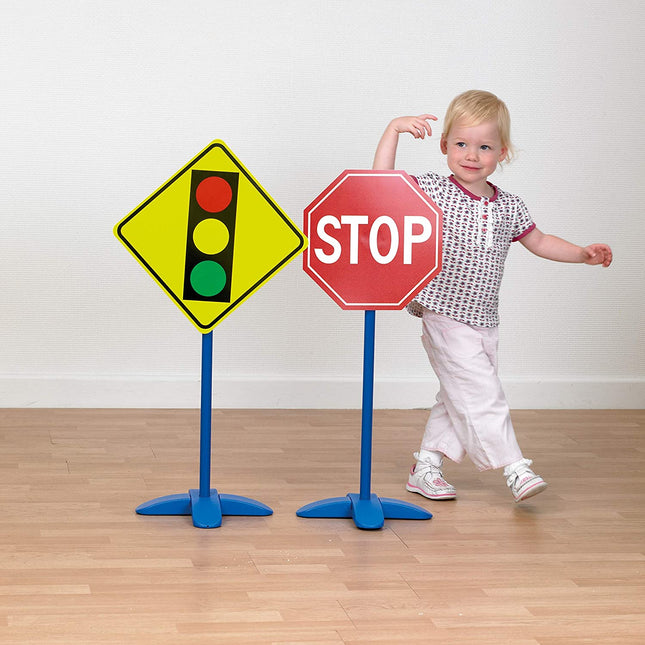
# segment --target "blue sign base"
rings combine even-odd
[[[157,498],[144,503],[136,508],[137,513],[143,515],[192,515],[193,525],[198,528],[216,528],[220,526],[224,515],[235,515],[264,516],[273,514],[272,509],[259,501],[236,495],[219,494],[216,489],[210,489],[210,494],[202,497],[199,490],[191,489],[188,494],[169,495]]]
[[[383,527],[385,519],[408,519],[421,520],[433,518],[431,513],[413,504],[403,501],[390,498],[380,498],[372,492],[367,499],[362,499],[359,494],[351,493],[344,497],[330,498],[317,501],[304,506],[297,511],[297,516],[309,518],[352,518],[358,528],[368,530],[379,529]]]
[[[360,494],[351,493],[344,497],[329,498],[310,503],[300,508],[295,514],[300,517],[311,518],[352,518],[359,529],[381,529],[385,519],[403,519],[426,520],[432,518],[432,514],[424,509],[408,502],[389,498],[380,498],[370,490],[371,486],[372,424],[373,410],[374,362],[375,328],[375,310],[365,310],[363,384],[361,449]]]

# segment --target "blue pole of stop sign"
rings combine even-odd
[[[300,508],[296,514],[301,517],[352,518],[359,529],[379,529],[383,527],[385,519],[430,519],[432,514],[419,506],[403,501],[390,498],[379,497],[371,491],[372,440],[373,420],[374,364],[375,332],[375,310],[365,310],[364,331],[363,382],[361,431],[360,484],[359,494],[350,493],[343,497],[329,498],[313,502]]]
[[[212,331],[202,336],[201,399],[200,422],[200,454],[199,489],[190,489],[188,493],[163,496],[144,503],[137,507],[136,512],[143,515],[191,515],[194,527],[203,528],[215,528],[221,526],[223,515],[258,516],[272,515],[272,509],[259,501],[236,495],[218,493],[217,489],[211,488],[210,480],[211,468],[212,370],[212,354],[213,342]]]
[[[360,490],[359,499],[362,501],[370,499],[371,493],[372,432],[373,422],[373,406],[375,339],[375,311],[369,310],[365,311],[364,331],[363,381],[361,432]]]

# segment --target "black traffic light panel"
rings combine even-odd
[[[192,170],[186,250],[183,299],[216,302],[230,302],[239,174],[234,172]]]

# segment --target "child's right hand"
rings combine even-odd
[[[404,116],[395,118],[391,121],[390,126],[397,134],[408,133],[412,134],[417,139],[424,139],[426,135],[432,136],[432,132],[429,120],[438,121],[437,117],[430,114],[423,114],[418,116]]]
[[[393,119],[388,125],[383,134],[378,144],[372,168],[379,170],[388,169],[394,169],[399,135],[402,133],[409,133],[418,139],[424,139],[426,135],[431,136],[432,131],[428,120],[438,120],[434,115],[428,114],[424,114],[417,116],[404,116]]]

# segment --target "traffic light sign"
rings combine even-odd
[[[213,141],[143,202],[116,225],[114,231],[116,236],[202,333],[206,334],[307,247],[307,239],[223,141]]]
[[[235,228],[239,174],[230,172],[220,172],[192,170],[188,222],[183,299],[216,302],[230,302],[233,262],[233,253],[235,242]]]

